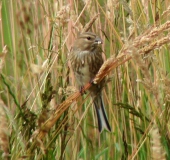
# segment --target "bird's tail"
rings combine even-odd
[[[101,94],[98,94],[95,98],[94,96],[94,101],[93,101],[97,116],[98,126],[99,132],[101,133],[103,129],[105,129],[109,131],[111,131],[111,128],[109,123],[108,120],[105,110],[105,105],[104,107],[103,99]]]

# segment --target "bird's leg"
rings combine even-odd
[[[94,85],[96,84],[92,81],[95,79],[92,78],[89,82],[90,84]]]
[[[84,91],[84,86],[80,86],[80,91],[81,95],[86,94],[86,91]],[[93,77],[89,82],[90,84],[95,85],[94,81],[93,83]]]
[[[86,94],[86,91],[84,91],[84,86],[80,86],[80,91],[81,95]]]

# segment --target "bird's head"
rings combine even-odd
[[[95,50],[98,46],[99,45],[103,43],[100,37],[95,34],[91,32],[83,32],[85,33],[81,33],[75,41],[74,43],[74,47],[72,48],[77,49],[80,51],[91,51]]]

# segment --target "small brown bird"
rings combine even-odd
[[[99,45],[103,43],[100,37],[95,34],[91,32],[86,32],[81,34],[80,34],[76,40],[75,41],[71,51],[70,57],[72,68],[73,69],[76,81],[80,89],[81,90],[84,85],[93,80],[93,79],[99,70],[102,64],[103,64],[102,51]],[[112,131],[108,121],[106,114],[102,96],[102,90],[104,82],[104,80],[103,80],[98,84],[93,84],[89,89],[91,97],[92,97],[97,116],[99,132],[101,132],[104,128],[108,130],[108,131]]]

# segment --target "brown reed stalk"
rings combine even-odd
[[[82,33],[85,32],[89,31],[89,30],[93,24],[96,19],[97,19],[100,14],[99,13],[95,15],[85,26],[82,31]]]

